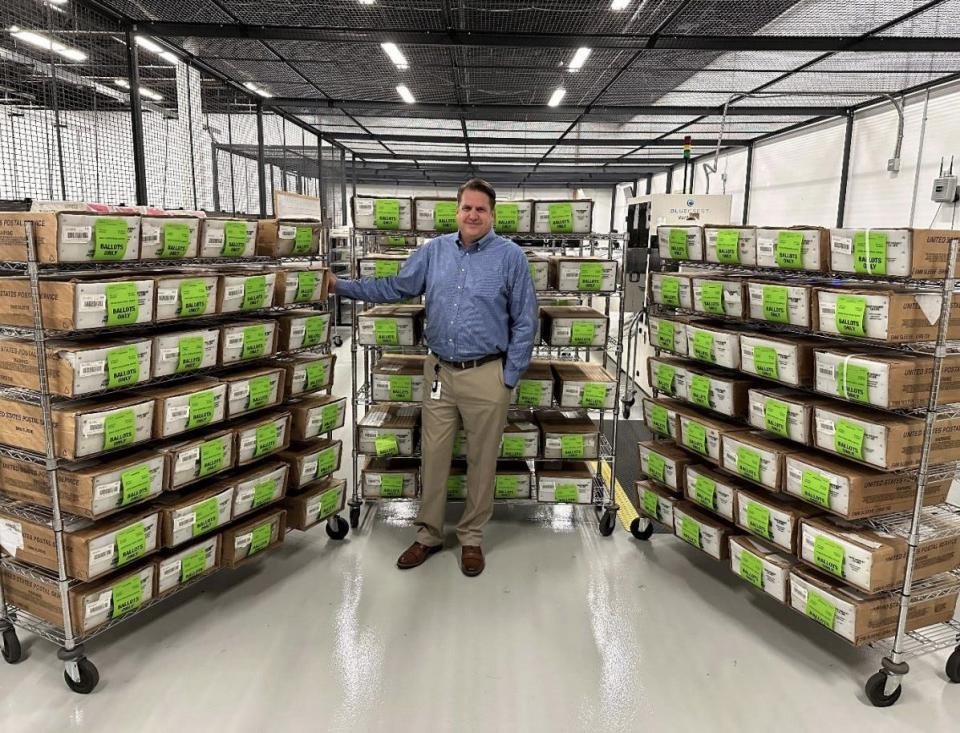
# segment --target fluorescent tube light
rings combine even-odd
[[[163,96],[151,89],[139,85],[138,90],[140,95],[154,101],[162,101]],[[114,80],[115,86],[127,90],[131,89],[130,88],[128,81],[120,78]]]
[[[396,87],[396,90],[403,100],[405,102],[409,104],[415,104],[415,99],[409,89],[406,85],[401,84]]]
[[[254,83],[249,81],[244,83],[244,86],[249,90],[253,92],[262,97],[268,98],[273,96],[271,93],[260,87]]]
[[[408,69],[408,63],[406,57],[400,50],[397,45],[391,42],[385,42],[380,45],[390,59],[399,69],[404,70]]]
[[[548,106],[554,107],[558,106],[564,97],[566,93],[565,89],[561,87],[556,89],[551,96],[548,102]]]
[[[18,40],[29,45],[45,50],[53,52],[72,61],[83,61],[87,59],[87,54],[75,48],[66,45],[44,34],[32,31],[23,30],[16,26],[11,26],[9,30],[12,36]]]
[[[574,72],[579,71],[591,53],[591,49],[587,47],[579,47],[570,62],[568,68],[569,71]]]
[[[613,0],[612,4],[610,9],[617,11],[625,9],[629,4],[631,0]]]

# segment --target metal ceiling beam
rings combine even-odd
[[[332,133],[335,139],[343,143],[378,139],[396,143],[425,143],[463,145],[466,138],[459,136],[427,135],[407,135],[390,132],[373,136],[362,133]],[[645,139],[638,136],[627,138],[571,138],[564,141],[564,145],[587,147],[630,147],[644,143],[657,147],[682,147],[683,138],[664,139],[656,138]],[[554,144],[555,138],[533,138],[525,136],[511,137],[501,137],[483,136],[475,133],[468,140],[474,145],[521,146],[537,146],[548,147]],[[723,144],[730,147],[746,146],[750,140],[724,139]],[[697,146],[712,146],[717,144],[717,140],[709,138],[701,139],[695,141]]]

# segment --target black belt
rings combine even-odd
[[[463,361],[450,361],[442,358],[435,354],[434,355],[438,362],[443,365],[460,370],[472,369],[492,361],[505,359],[505,354],[501,353],[495,353],[475,359]]]

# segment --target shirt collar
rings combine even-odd
[[[492,227],[489,232],[481,238],[475,243],[477,251],[480,251],[493,242],[498,236]],[[456,234],[455,242],[459,247],[464,248],[460,238],[459,230]]]

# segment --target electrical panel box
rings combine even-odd
[[[949,175],[939,177],[934,180],[931,198],[934,202],[943,203],[951,203],[957,201],[957,188],[958,180],[957,176]]]

